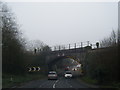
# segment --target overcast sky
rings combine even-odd
[[[118,27],[118,3],[116,2],[78,2],[80,3],[74,2],[69,2],[65,3],[59,2],[60,3],[48,2],[44,3],[40,2],[16,2],[9,2],[8,5],[12,10],[17,17],[17,20],[20,25],[21,25],[21,29],[23,33],[24,37],[28,38],[30,40],[40,40],[47,44],[51,46],[56,45],[66,44],[73,43],[90,41],[90,42],[94,43],[101,40],[105,37],[109,36],[110,32],[111,34],[112,29],[116,30]]]

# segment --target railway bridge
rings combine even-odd
[[[85,46],[87,47],[80,48],[76,48],[64,50],[59,50],[50,52],[46,57],[46,65],[47,63],[49,70],[51,67],[52,66],[58,61],[66,58],[70,58],[73,59],[79,63],[83,64],[84,62],[84,61],[87,51],[92,49],[91,46]]]

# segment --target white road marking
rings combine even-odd
[[[55,81],[58,82],[60,80]]]
[[[55,84],[54,83],[53,88],[55,88]]]
[[[58,80],[53,84],[53,88],[55,88],[56,83],[60,80]]]

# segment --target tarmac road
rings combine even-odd
[[[49,80],[45,79],[41,80],[32,81],[21,86],[18,88],[89,88],[89,87],[80,82],[75,79],[71,78],[73,79],[68,78],[70,79],[66,79],[63,77],[61,77],[57,80]]]

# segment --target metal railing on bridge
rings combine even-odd
[[[90,43],[88,40],[87,42],[73,43],[64,45],[60,45],[52,46],[51,49],[53,51],[68,50],[73,49],[86,47],[87,46],[91,46],[92,50],[93,49],[97,48],[96,43]]]

